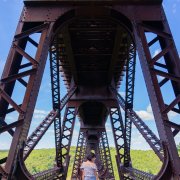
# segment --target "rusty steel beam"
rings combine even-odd
[[[149,128],[144,122],[136,113],[133,109],[131,109],[127,111],[127,114],[129,118],[133,123],[145,139],[149,145],[154,151],[157,155],[162,162],[163,160],[163,150],[162,145],[160,141],[157,137]],[[122,108],[124,111],[125,109],[125,101],[120,94],[118,94],[116,90],[111,87],[111,89],[115,95],[117,99],[119,104]]]
[[[122,38],[123,40],[122,33],[126,33],[122,31],[124,31],[124,29],[120,26],[118,26],[116,32],[117,30],[115,38],[114,46],[112,54],[110,63],[108,73],[108,83],[111,83],[112,79],[111,79],[114,72],[114,66],[116,62],[118,59],[119,54],[117,53],[122,47],[121,48],[122,42]]]
[[[13,44],[13,48],[20,54],[25,58],[31,63],[33,64],[31,65],[37,66],[38,64],[38,62],[28,54],[21,48],[15,44]]]
[[[106,160],[104,149],[103,144],[101,140],[101,134],[98,136],[100,136],[99,139],[100,137],[99,144],[99,148],[98,148],[100,156],[99,155],[99,159],[101,162],[101,168],[100,166],[99,171],[101,171],[105,169],[106,169],[107,166],[106,163],[107,165]]]
[[[21,107],[18,105],[16,103],[6,92],[1,89],[0,88],[0,93],[1,97],[5,99],[14,109],[16,109],[17,112],[21,114],[23,114],[24,113]]]
[[[36,100],[42,77],[48,51],[48,45],[50,41],[49,37],[51,32],[51,25],[39,32],[41,35],[38,47],[36,53],[35,60],[40,64],[35,68],[33,73],[28,73],[24,72],[24,75],[17,75],[21,65],[23,56],[28,56],[27,53],[23,53],[19,54],[13,47],[10,49],[10,53],[8,57],[2,77],[2,83],[1,87],[0,106],[5,105],[0,109],[0,114],[4,114],[2,113],[8,111],[6,109],[10,103],[14,109],[19,113],[18,121],[24,119],[23,123],[15,129],[11,146],[4,170],[8,173],[8,178],[12,178],[17,175],[15,171],[14,172],[14,167],[16,167],[17,161],[18,153],[23,145],[21,144],[26,140],[28,133]],[[25,75],[28,76],[29,80],[28,84],[26,88],[24,97],[22,100],[22,105],[18,106],[11,97],[16,80]],[[14,44],[22,49],[24,52],[26,48],[27,39],[26,37],[19,40],[14,39],[13,45]],[[23,27],[25,27],[25,23],[19,23],[16,34],[20,34],[24,31]],[[4,118],[6,114],[2,116]],[[37,25],[35,23],[34,27]],[[5,100],[6,102],[2,101]],[[33,30],[32,33],[33,35]]]
[[[52,101],[53,109],[57,109],[58,113],[55,119],[54,124],[55,139],[56,155],[56,162],[57,166],[62,168],[62,151],[59,147],[61,143],[61,110],[59,111],[59,108],[61,108],[60,95],[60,78],[59,63],[58,38],[56,37],[53,43],[50,48],[50,67],[51,81],[52,97]]]
[[[8,125],[5,121],[0,118],[0,128],[5,127]],[[9,129],[8,132],[12,137],[14,134],[14,130],[13,129]]]
[[[6,162],[7,158],[8,157],[3,157],[5,158],[0,159],[0,164],[4,164]]]
[[[21,79],[23,77],[29,76],[35,74],[36,70],[36,68],[32,68],[34,69],[28,70],[24,72],[9,76],[9,77],[1,79],[2,84],[3,83],[7,83]]]
[[[135,38],[140,61],[143,73],[151,103],[154,115],[157,128],[160,138],[163,142],[167,143],[168,150],[170,155],[170,160],[172,164],[172,167],[168,174],[173,178],[179,178],[180,166],[180,161],[174,138],[174,133],[171,128],[172,127],[166,126],[165,122],[170,120],[167,113],[171,110],[173,111],[176,104],[180,110],[179,94],[180,96],[180,81],[179,83],[180,75],[180,61],[179,57],[173,38],[172,34],[169,27],[168,22],[164,13],[163,7],[161,7],[162,16],[161,17],[161,21],[159,21],[158,25],[150,21],[147,23],[138,22],[134,23]],[[152,53],[150,47],[148,46],[147,33],[152,33],[159,37],[159,43],[161,47],[161,52],[156,57],[156,62],[159,62],[161,56],[164,60],[163,64],[166,68],[160,71],[156,69],[156,64],[153,64],[153,58],[151,55]],[[157,76],[164,77],[168,79],[171,83],[171,97],[175,97],[172,102],[173,103],[168,105],[168,109],[165,110],[167,107],[164,101],[164,95],[162,92],[161,86],[159,86],[158,80]],[[166,84],[165,82],[163,86]]]
[[[30,37],[29,36],[35,33],[37,33],[41,32],[46,29],[48,28],[49,24],[48,23],[44,23],[40,25],[39,25],[27,30],[17,34],[17,35],[14,36],[15,41],[17,41],[21,39],[23,39],[27,37],[29,40]]]
[[[124,128],[122,116],[119,107],[111,107],[109,111],[113,134],[115,145],[117,155],[116,158],[118,169],[119,177],[123,178],[123,172],[122,168],[124,159],[124,154],[125,142],[126,144],[125,139]]]
[[[3,167],[0,165],[0,178],[7,178],[8,176],[8,175],[5,171]]]
[[[9,131],[13,128],[17,127],[22,125],[23,121],[24,120],[19,120],[17,121],[12,123],[7,125],[7,124],[4,126],[0,127],[0,134],[4,132]]]
[[[75,122],[75,120],[77,112],[77,108],[72,107],[68,107],[68,104],[65,111],[64,118],[62,124],[62,135],[61,144],[59,148],[63,149],[62,150],[62,160],[64,169],[63,170],[63,176],[66,180],[67,174],[70,158],[69,154],[70,150],[70,149],[72,138]]]
[[[63,38],[65,45],[66,43],[66,48],[67,58],[71,65],[71,73],[73,74],[73,78],[75,79],[73,79],[75,82],[76,83],[78,82],[77,75],[77,70],[73,54],[73,52],[71,44],[71,38],[69,33],[69,29],[68,28],[64,28],[62,31]]]
[[[46,117],[35,130],[28,138],[25,144],[24,151],[24,160],[26,160],[26,159],[37,144],[41,139],[42,137],[48,129],[52,123],[55,119],[58,113],[59,112],[53,111],[51,111]]]
[[[26,159],[37,144],[48,129],[50,126],[56,119],[59,113],[58,111],[62,111],[63,108],[74,93],[76,89],[76,88],[73,87],[62,99],[60,103],[61,104],[59,110],[52,110],[47,116],[32,133],[28,138],[25,144],[24,151],[24,160],[26,160]],[[59,148],[59,143],[58,146]],[[57,149],[59,149],[58,147]]]
[[[73,165],[72,176],[71,174],[71,179],[76,179],[80,178],[80,167],[83,162],[84,158],[85,158],[86,146],[86,133],[82,131],[81,132],[81,128],[80,130],[78,140],[76,148],[75,157]]]
[[[38,173],[33,175],[33,179],[36,180],[50,180],[58,178],[61,179],[60,176],[62,175],[59,175],[60,168],[56,167],[53,168],[42,172],[40,172]]]
[[[91,0],[90,2],[94,4],[95,5],[127,5],[159,5],[161,4],[163,0],[131,0],[101,0],[95,1],[97,0]],[[27,5],[48,5],[52,4],[57,5],[89,5],[89,1],[88,0],[78,0],[74,1],[70,0],[26,0],[23,2]]]
[[[100,140],[99,144],[102,145],[98,148],[102,148],[102,153],[101,151],[102,157],[101,161],[103,161],[104,168],[106,172],[107,173],[103,176],[107,179],[113,179],[114,177],[114,173],[112,161],[111,156],[108,140],[107,133],[106,131],[102,131],[104,132],[99,132],[100,136]]]
[[[126,84],[125,107],[125,136],[126,144],[124,154],[124,166],[127,167],[131,166],[130,148],[131,146],[131,138],[132,122],[128,115],[128,110],[132,109],[133,108],[134,92],[135,76],[136,58],[136,52],[135,45],[131,42],[131,38],[129,37],[127,37],[127,44],[131,44],[128,46],[127,47],[127,54],[128,54],[126,66]],[[128,53],[129,51],[129,55]]]
[[[133,178],[131,179],[146,180],[154,180],[155,176],[155,175],[145,172],[138,170],[137,169],[128,167],[129,168],[125,168],[125,173],[124,178],[126,179],[131,178],[129,179]]]

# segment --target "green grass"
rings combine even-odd
[[[27,167],[28,170],[33,174],[46,170],[53,167],[55,162],[54,160],[55,154],[55,149],[41,149],[37,150],[33,150],[33,151],[27,159],[25,163]],[[162,165],[162,164],[158,158],[153,151],[149,150],[148,151],[136,150],[132,150],[131,153],[133,167],[146,172],[154,174],[157,174],[160,169]],[[70,156],[71,156],[70,160],[70,164],[68,172],[68,176],[67,180],[70,180],[71,173],[74,160],[75,148],[76,147],[71,147]],[[116,179],[119,179],[116,164],[115,157],[116,153],[114,148],[111,148],[112,164],[113,162],[114,171]],[[8,151],[0,151],[0,158],[7,156]]]

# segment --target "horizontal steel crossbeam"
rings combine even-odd
[[[155,176],[152,174],[147,173],[133,168],[127,167],[129,168],[125,168],[126,173],[125,174],[124,176],[127,177],[125,176],[129,177],[128,176],[131,178],[141,180],[153,180]]]
[[[57,177],[59,173],[60,169],[61,168],[56,167],[42,172],[40,172],[34,175],[33,178],[36,180],[51,180]]]

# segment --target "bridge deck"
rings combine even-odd
[[[82,18],[75,20],[66,27],[59,33],[57,41],[58,43],[58,49],[60,56],[60,61],[61,69],[64,78],[65,84],[69,86],[71,82],[71,77],[73,76],[77,85],[83,86],[96,87],[101,87],[110,84],[113,76],[117,85],[118,85],[122,75],[126,60],[127,60],[128,47],[131,42],[127,41],[128,35],[124,28],[120,27],[116,23],[105,18],[101,19],[94,18],[92,19]]]
[[[107,4],[119,4],[123,5],[127,4],[140,5],[138,4],[150,5],[161,4],[163,0],[24,0],[25,4],[28,5],[32,5],[41,3],[46,4],[50,4],[52,5],[53,3],[60,4],[88,4],[89,6],[89,3],[104,4],[102,5]]]

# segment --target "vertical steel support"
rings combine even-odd
[[[67,105],[65,112],[65,113],[62,125],[62,138],[61,142],[62,156],[62,160],[64,168],[64,177],[66,180],[69,163],[70,157],[69,155],[70,149],[72,138],[74,128],[75,120],[77,112],[77,108],[71,107],[70,107]]]
[[[116,151],[117,155],[116,158],[118,169],[119,176],[122,180],[123,178],[123,172],[122,165],[124,158],[125,139],[124,134],[124,128],[122,116],[119,107],[111,107],[110,110],[110,116],[112,128],[114,140],[115,142]]]
[[[107,170],[106,180],[107,179],[114,178],[114,174],[113,167],[112,163],[110,150],[109,146],[108,139],[106,131],[102,131],[104,132],[100,132],[100,148],[102,148],[101,154],[102,152],[102,158],[101,158],[103,161],[104,168],[108,169]]]
[[[13,108],[13,111],[17,111],[19,115],[18,120],[21,124],[17,126],[13,134],[13,138],[10,149],[8,157],[6,162],[5,169],[8,175],[8,179],[12,179],[15,173],[16,169],[18,154],[24,143],[26,141],[30,125],[40,85],[48,53],[48,48],[50,43],[52,23],[48,24],[39,24],[37,27],[37,24],[33,25],[28,29],[25,22],[19,22],[17,30],[13,42],[12,46],[10,50],[2,76],[0,88],[0,116],[4,121],[5,115],[9,112],[8,107],[10,104]],[[18,105],[11,97],[12,96],[15,84],[18,81],[26,88],[24,97],[22,100],[22,104]],[[28,41],[37,48],[36,50],[36,54],[34,58],[26,52],[26,45]],[[41,34],[39,44],[32,40],[29,36],[38,32]],[[22,64],[23,57],[29,61],[27,64]],[[23,78],[28,77],[28,83]],[[28,70],[25,68],[29,67]]]
[[[80,130],[77,144],[76,149],[75,157],[73,167],[71,179],[75,178],[76,179],[80,179],[79,175],[80,176],[79,169],[83,161],[85,156],[86,146],[86,139],[85,132],[84,132]]]
[[[127,167],[131,166],[130,148],[131,144],[131,136],[132,122],[129,117],[127,112],[128,110],[133,108],[134,90],[135,75],[136,57],[136,50],[134,44],[131,43],[127,51],[128,52],[129,52],[127,61],[126,72],[126,88],[125,105],[125,135],[126,141],[124,155],[124,166]]]
[[[170,162],[172,169],[164,172],[167,174],[166,178],[180,179],[180,160],[176,146],[174,138],[174,133],[172,130],[173,125],[176,131],[177,125],[169,120],[168,113],[171,111],[179,112],[180,96],[180,70],[180,61],[174,42],[171,32],[169,29],[168,24],[162,7],[162,21],[158,21],[158,23],[150,22],[134,22],[134,29],[137,47],[144,76],[154,115],[159,134],[161,140],[167,144],[168,149],[170,156]],[[164,101],[163,96],[161,89],[167,82],[171,82],[173,93],[175,94],[171,93],[171,97],[175,96],[175,98],[171,103],[167,105]],[[149,48],[157,42],[161,45],[161,52],[154,57],[151,56],[152,52]],[[152,41],[148,42],[146,34],[148,32],[155,34],[156,36]],[[158,75],[163,79],[161,82],[158,82]],[[164,62],[158,61],[164,57]]]
[[[59,53],[58,46],[58,38],[56,37],[53,43],[50,48],[50,65],[51,81],[52,95],[52,99],[53,109],[58,111],[58,113],[55,119],[54,124],[55,138],[56,156],[56,162],[58,167],[62,167],[62,149],[60,148],[59,147],[61,143],[61,116],[60,105],[61,107],[60,98],[60,75],[59,60],[59,56],[58,51]]]
[[[106,153],[105,155],[105,150],[103,146],[102,137],[101,131],[99,134],[99,151],[100,157],[99,158],[101,162],[101,167],[100,168],[104,170],[107,166],[106,159],[106,155],[105,157]]]

